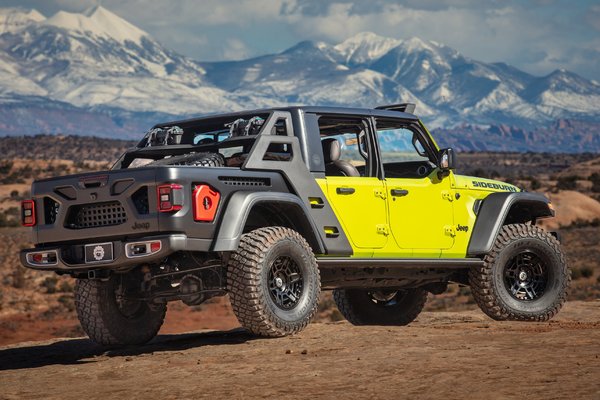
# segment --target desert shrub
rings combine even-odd
[[[20,224],[17,218],[15,218],[9,214],[5,211],[0,211],[0,227],[16,227]]]
[[[584,278],[588,278],[593,276],[593,272],[594,272],[593,268],[589,267],[585,266],[587,267],[583,267],[579,270],[581,271],[581,276]]]
[[[562,227],[567,228],[577,228],[596,227],[600,227],[600,218],[596,218],[592,220],[587,220],[577,219],[571,223],[572,224],[566,226],[562,226]]]
[[[600,173],[596,172],[595,171],[589,178],[589,179],[592,183],[591,191],[596,193],[600,193]]]
[[[58,287],[58,292],[67,293],[68,293],[72,292],[74,288],[72,284],[69,280],[63,280]]]
[[[541,184],[539,180],[534,177],[531,177],[530,180],[530,184],[531,190],[536,190],[541,188]]]
[[[556,188],[560,190],[576,190],[578,177],[573,175],[569,176],[559,177],[556,184]]]
[[[5,160],[0,162],[0,175],[6,175],[10,172],[12,168],[14,163],[13,162],[8,160]]]
[[[75,310],[75,308],[74,299],[72,295],[62,295],[56,300],[62,305],[69,311],[71,311]]]
[[[467,286],[460,286],[458,292],[457,291],[457,296],[469,296],[471,295],[471,291],[469,287]]]
[[[41,286],[46,289],[46,293],[51,294],[56,293],[57,289],[57,285],[58,281],[57,277],[53,276],[48,276],[41,284]]]
[[[20,289],[24,287],[26,282],[25,275],[25,270],[23,267],[19,266],[13,271],[12,276],[12,287],[17,288],[15,289]]]
[[[586,266],[579,268],[573,268],[572,271],[572,279],[575,280],[583,278],[588,278],[592,277],[594,272],[593,268]]]
[[[484,178],[493,179],[500,177],[500,174],[495,170],[488,170],[481,168],[477,168],[467,171],[467,175]]]

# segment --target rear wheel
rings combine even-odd
[[[559,243],[552,235],[537,226],[522,224],[505,225],[500,232],[490,253],[484,257],[484,265],[470,270],[469,280],[473,295],[480,308],[490,317],[497,320],[522,320],[545,321],[551,318],[560,310],[566,299],[571,278],[569,269]]]
[[[143,344],[155,337],[163,322],[166,311],[166,304],[161,304],[150,307],[144,300],[133,300],[131,295],[132,289],[136,286],[133,277],[128,274],[114,274],[107,281],[83,279],[77,280],[75,288],[75,303],[80,324],[91,340],[101,345],[112,346]]]
[[[242,236],[238,249],[231,256],[227,272],[228,289],[233,310],[242,326],[255,334],[270,337],[284,336],[298,332],[305,328],[316,312],[320,290],[320,277],[315,258],[309,245],[301,235],[292,229],[281,227],[267,227],[257,229]]]
[[[426,302],[428,296],[427,292],[421,289],[390,290],[386,289],[334,289],[334,300],[339,310],[346,319],[351,323],[355,325],[406,325],[413,321],[421,312]]]

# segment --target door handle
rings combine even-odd
[[[336,188],[336,194],[347,195],[352,194],[356,191],[355,190],[354,188],[346,187],[340,187]]]
[[[409,191],[404,189],[391,189],[390,193],[391,193],[392,196],[396,196],[399,197],[408,195]]]

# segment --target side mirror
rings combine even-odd
[[[438,154],[438,164],[442,172],[447,172],[456,168],[456,160],[454,150],[451,148],[447,148],[445,149],[441,149]]]

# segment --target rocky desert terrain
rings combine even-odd
[[[296,399],[301,398],[347,398],[384,399],[399,398],[534,399],[600,399],[600,301],[588,302],[573,301],[567,304],[558,317],[547,323],[493,322],[478,311],[448,312],[425,312],[411,325],[404,327],[355,327],[345,322],[314,323],[298,335],[277,339],[256,339],[239,329],[213,331],[202,330],[183,334],[162,334],[147,346],[106,351],[81,338],[29,343],[0,348],[0,399],[105,399],[262,398]]]
[[[569,303],[554,321],[542,324],[493,322],[476,308],[468,288],[452,284],[444,295],[430,296],[425,312],[410,327],[353,327],[343,321],[329,293],[323,293],[316,322],[298,336],[274,340],[254,339],[240,329],[226,297],[190,308],[180,303],[170,303],[166,321],[157,339],[142,348],[106,352],[86,340],[75,315],[72,279],[24,269],[18,263],[18,249],[30,246],[29,229],[17,227],[19,200],[28,197],[31,181],[36,178],[108,168],[120,152],[134,143],[93,138],[39,136],[32,144],[30,138],[0,138],[0,153],[7,156],[0,160],[0,347],[0,379],[0,399],[27,398],[111,398],[156,396],[163,398],[345,397],[350,392],[364,398],[405,397],[530,398],[600,398],[600,224],[600,156],[596,154],[498,153],[460,153],[460,173],[488,177],[508,181],[530,190],[545,192],[557,207],[557,218],[546,222],[547,228],[558,229],[574,275]]]

